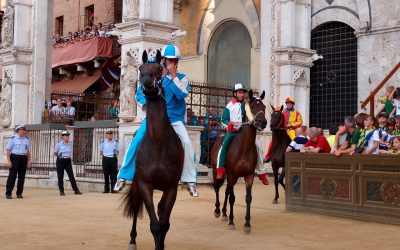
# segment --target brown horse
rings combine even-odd
[[[271,121],[270,126],[272,133],[272,143],[270,152],[272,169],[273,169],[275,190],[275,197],[273,201],[274,205],[278,203],[279,194],[278,189],[280,183],[285,190],[284,178],[285,176],[285,156],[286,150],[291,141],[290,137],[287,133],[284,123],[283,106],[279,109],[279,108],[276,109],[271,105],[273,111],[271,114]],[[279,177],[279,168],[282,168],[282,171]]]
[[[254,116],[254,122],[250,123],[247,117],[245,119],[244,124],[239,133],[232,141],[228,149],[226,162],[227,178],[227,186],[225,192],[224,204],[222,210],[223,215],[222,220],[226,222],[227,218],[226,212],[228,197],[229,199],[230,207],[229,222],[228,229],[235,229],[234,224],[233,206],[235,201],[234,186],[237,182],[239,177],[244,177],[246,188],[246,212],[244,230],[247,234],[251,231],[250,218],[250,209],[252,198],[252,187],[254,178],[254,174],[257,162],[256,136],[257,130],[261,131],[267,126],[267,121],[265,118],[265,106],[262,101],[265,95],[264,91],[259,98],[254,97],[251,89],[249,92],[249,103],[251,112]],[[214,144],[211,154],[211,158],[213,170],[214,188],[216,195],[216,199],[214,215],[217,218],[221,217],[220,216],[219,188],[223,185],[224,180],[216,180],[216,169],[218,152],[223,142],[222,138]]]
[[[133,217],[133,222],[129,250],[136,250],[136,238],[137,234],[136,230],[137,216],[141,214],[143,202],[150,217],[150,229],[155,241],[155,249],[159,250],[164,249],[164,244],[165,238],[170,226],[170,217],[172,209],[176,200],[178,183],[182,174],[184,158],[184,154],[183,147],[168,118],[166,110],[166,103],[163,97],[162,78],[161,55],[160,51],[157,51],[156,62],[149,62],[146,50],[142,55],[143,64],[140,68],[140,80],[143,92],[146,98],[146,131],[137,154],[136,163],[136,177],[125,197],[125,205],[124,212],[126,216]],[[158,206],[157,216],[156,214],[153,202],[153,193],[154,189],[161,190],[163,194]]]

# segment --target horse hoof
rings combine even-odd
[[[130,244],[128,248],[128,250],[137,250],[136,244]]]
[[[243,229],[244,233],[249,234],[251,231],[251,227],[249,226],[244,226]]]
[[[214,214],[215,218],[219,218],[221,214],[220,213],[214,212]]]
[[[272,204],[278,204],[278,200],[274,200],[273,199]]]
[[[220,220],[224,221],[228,221],[228,217],[226,216],[222,216],[222,219]]]
[[[235,230],[235,225],[228,225],[228,228],[226,229],[231,230]]]

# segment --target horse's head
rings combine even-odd
[[[275,108],[272,104],[271,106],[272,110],[271,117],[271,122],[270,126],[271,130],[282,129],[284,129],[284,116],[282,110],[283,112],[283,105],[279,108]]]
[[[162,74],[161,59],[162,61],[161,52],[157,49],[156,59],[149,59],[146,51],[143,52],[142,58],[143,64],[139,67],[140,75],[140,81],[142,85],[143,92],[145,96],[156,96],[160,94],[161,86]]]
[[[264,90],[260,96],[261,97],[257,97],[253,96],[253,93],[251,89],[249,92],[249,104],[251,112],[254,118],[254,123],[256,128],[260,131],[264,130],[267,124],[267,121],[265,117],[265,111],[266,107],[262,101],[264,99],[265,95],[265,91]]]

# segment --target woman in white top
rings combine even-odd
[[[390,114],[389,116],[390,118],[394,118],[396,119],[399,115],[400,117],[400,88],[397,88],[394,92],[393,96],[388,97],[391,98],[392,98],[393,102],[394,109],[393,110]]]
[[[379,136],[379,132],[380,131],[375,128],[375,118],[372,116],[370,114],[364,122],[365,128],[365,137],[366,143],[365,147],[363,151],[363,154],[378,154],[379,150],[379,143],[380,139]]]

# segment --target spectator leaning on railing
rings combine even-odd
[[[310,129],[309,127],[308,134],[310,139],[308,141],[300,151],[302,153],[330,153],[331,149],[329,145],[329,144],[324,136],[320,135],[320,131],[319,129],[315,127],[311,127]]]

